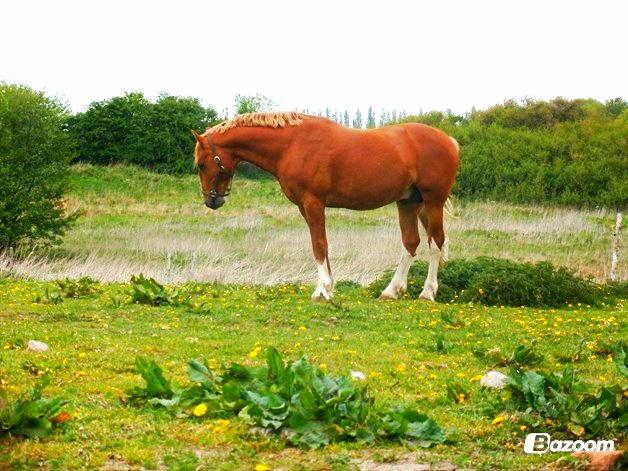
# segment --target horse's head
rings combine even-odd
[[[217,209],[224,205],[226,196],[230,193],[231,182],[235,169],[235,162],[227,153],[219,155],[215,145],[212,141],[210,136],[201,135],[192,130],[192,133],[197,141],[195,152],[195,164],[198,170],[203,195],[206,206],[212,209]]]

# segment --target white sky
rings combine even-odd
[[[458,113],[495,104],[509,98],[592,97],[601,100],[627,95],[628,1],[439,1],[274,1],[116,1],[48,1],[8,0],[0,5],[0,80],[24,83],[62,99],[78,112],[90,103],[130,91],[142,91],[151,99],[162,91],[177,95],[198,97],[219,111],[232,106],[234,95],[261,93],[273,99],[279,109],[322,109],[326,106],[348,110],[374,105],[377,117],[381,107],[412,111],[451,108]]]

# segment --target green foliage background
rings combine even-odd
[[[62,199],[67,186],[68,168],[72,155],[72,144],[66,128],[68,113],[59,102],[25,86],[0,83],[0,251],[24,243],[32,243],[36,241],[54,241],[62,234],[69,221],[64,212]]]
[[[420,122],[441,128],[457,139],[461,146],[461,163],[453,194],[468,199],[488,199],[518,203],[563,204],[573,206],[624,208],[628,205],[628,105],[622,98],[610,100],[603,104],[594,100],[556,98],[550,101],[525,100],[520,103],[511,100],[483,111],[475,111],[465,116],[457,116],[451,113],[435,111],[411,116],[392,122]]]
[[[160,95],[156,102],[152,102],[138,92],[134,92],[99,102],[93,102],[84,112],[74,115],[70,121],[70,133],[76,144],[77,152],[76,161],[88,162],[103,165],[115,163],[123,163],[144,166],[155,170],[178,174],[192,171],[194,141],[190,133],[191,129],[202,131],[212,124],[218,122],[218,115],[212,107],[204,108],[196,98],[171,96],[166,94]]]

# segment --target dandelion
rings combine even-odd
[[[403,363],[401,363],[396,366],[396,371],[399,373],[404,373],[407,369],[406,365]]]
[[[498,426],[502,425],[504,421],[504,417],[502,416],[496,416],[492,421],[492,425],[497,426]]]
[[[458,398],[458,402],[460,403],[464,403],[466,398],[466,395],[464,393],[460,393]]]
[[[257,464],[254,469],[256,471],[270,471],[271,469],[270,467],[264,464]]]
[[[307,329],[307,327],[305,326],[300,326],[299,329],[301,331],[306,331]]]
[[[527,426],[525,425],[521,425],[520,428],[521,431],[525,431],[527,428]]]
[[[319,365],[319,369],[324,370],[328,369],[327,368],[327,364],[326,363],[322,363]]]
[[[230,424],[230,420],[224,419],[220,419],[216,421],[216,425],[213,427],[212,432],[216,434],[225,432],[229,426]]]
[[[206,403],[202,403],[198,405],[193,409],[193,415],[197,417],[200,417],[206,414],[208,409]]]
[[[261,351],[261,347],[260,346],[256,346],[248,355],[250,359],[254,359],[259,355]]]
[[[484,294],[484,290],[481,288],[478,289],[479,294]]]

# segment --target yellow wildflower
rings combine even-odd
[[[484,290],[481,288],[478,289],[479,294],[484,294]]]
[[[206,414],[208,409],[206,404],[205,403],[201,403],[194,408],[193,413],[196,417],[200,417]]]
[[[216,421],[216,425],[213,427],[212,432],[216,434],[218,433],[222,433],[226,431],[230,424],[230,420],[224,419],[220,419]]]
[[[465,402],[466,396],[464,393],[460,393],[459,395],[458,402],[461,403]]]
[[[322,362],[319,366],[320,369],[322,370],[326,370],[327,368],[327,364],[323,363]]]
[[[264,464],[257,464],[254,469],[256,471],[270,471],[271,469],[270,467]]]
[[[402,373],[406,371],[407,369],[406,365],[403,363],[401,363],[396,366],[396,371],[400,373]]]
[[[504,417],[500,416],[498,416],[494,418],[492,422],[492,425],[499,426],[504,422]]]
[[[527,426],[525,425],[521,425],[520,428],[521,431],[525,431],[527,428]]]
[[[261,351],[261,347],[260,346],[256,346],[249,354],[249,357],[250,359],[254,359],[258,356]]]
[[[301,331],[306,331],[307,329],[308,328],[304,326],[300,326],[299,329]]]

